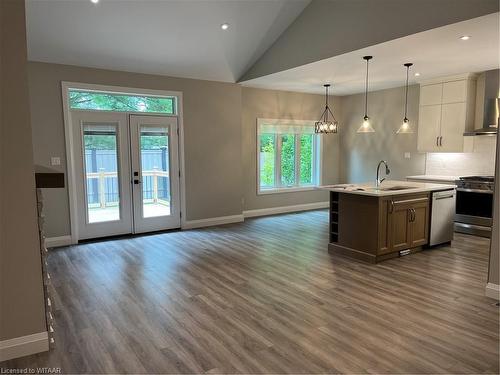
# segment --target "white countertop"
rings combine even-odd
[[[344,193],[371,196],[384,196],[419,193],[451,189],[455,189],[457,186],[450,184],[441,184],[421,182],[403,181],[398,181],[390,180],[388,181],[383,181],[379,188],[375,188],[375,183],[349,184],[341,184],[318,186],[319,189]],[[409,187],[401,190],[384,190],[391,187],[399,187]]]
[[[406,176],[407,179],[421,180],[434,181],[440,181],[454,183],[454,181],[459,179],[459,176],[453,176],[433,175],[416,175],[412,176]]]

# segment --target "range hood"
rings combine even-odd
[[[499,92],[499,69],[484,72],[484,84],[478,80],[478,89],[476,106],[483,106],[483,116],[482,127],[464,133],[464,136],[497,135],[498,125],[500,121],[499,115],[500,99],[498,98]]]

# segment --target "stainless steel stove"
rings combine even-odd
[[[464,176],[455,181],[457,188],[455,223],[455,231],[463,233],[472,234],[485,237],[491,237],[491,233],[493,210],[493,202],[494,180],[494,176]]]

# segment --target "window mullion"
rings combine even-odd
[[[275,185],[276,187],[280,187],[282,186],[281,179],[281,151],[282,149],[281,138],[280,134],[275,134],[275,165]]]
[[[300,184],[300,155],[301,149],[300,138],[300,134],[296,134],[294,135],[295,139],[295,186],[299,186]]]

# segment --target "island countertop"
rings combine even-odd
[[[411,194],[444,190],[455,189],[456,185],[408,181],[387,180],[382,182],[379,188],[375,187],[375,183],[349,184],[340,184],[319,186],[318,189],[342,193],[370,196],[386,196],[407,194]]]

